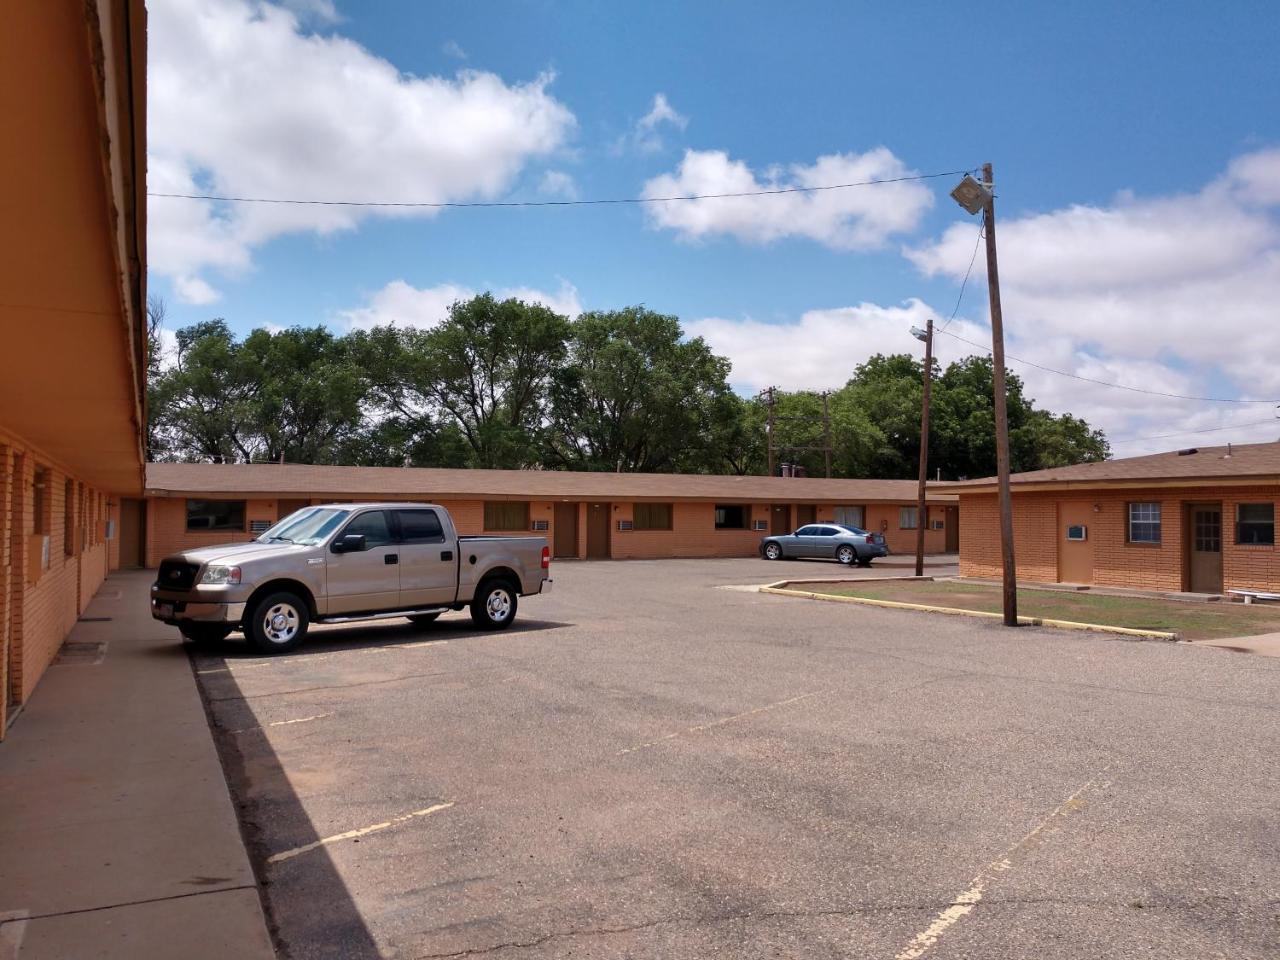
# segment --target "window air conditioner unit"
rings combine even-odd
[[[768,531],[768,521],[763,519],[757,519],[753,521],[752,529],[756,531]]]
[[[532,530],[537,531],[548,531],[550,528],[550,524],[548,520],[542,519],[540,520],[534,520],[532,523]]]
[[[620,531],[630,531],[634,530],[634,522],[631,520],[619,520],[617,523],[617,529]]]

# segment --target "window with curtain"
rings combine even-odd
[[[1128,504],[1128,541],[1132,543],[1161,543],[1161,504],[1157,502],[1133,502]]]
[[[672,503],[634,503],[633,518],[634,530],[672,530]]]
[[[502,532],[525,531],[529,529],[529,503],[524,501],[486,501],[484,505],[484,526],[486,530]]]

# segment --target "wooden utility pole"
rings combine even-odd
[[[831,424],[829,408],[829,392],[824,391],[822,395],[823,405],[824,440],[825,447],[823,451],[824,455],[825,475],[829,480],[832,476],[832,443]]]
[[[925,336],[925,351],[920,440],[917,522],[915,575],[921,578],[924,574],[924,555],[927,520],[927,500],[926,496],[928,461],[929,427],[931,392],[933,329],[934,319],[930,316],[927,321]]]
[[[767,457],[767,476],[774,477],[774,387],[771,386],[765,391],[767,408],[766,435]]]
[[[1003,583],[1003,621],[1006,626],[1018,625],[1012,505],[1010,483],[1010,461],[1006,394],[1004,341],[996,247],[993,166],[987,162],[983,167],[983,176],[989,195],[984,208],[984,221],[992,334],[994,405],[997,446],[997,460]]]

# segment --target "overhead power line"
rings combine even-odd
[[[1084,376],[1053,368],[1006,353],[1007,358],[1034,368],[1068,378],[1097,385],[1147,395],[1175,399],[1204,402],[1250,404],[1280,404],[1280,400],[1270,399],[1234,398],[1192,396],[1147,389],[1126,384],[1114,383]],[[948,331],[940,331],[948,336],[990,353],[990,349],[984,345]]]
[[[976,261],[976,256],[985,234],[985,221],[980,223],[970,261],[962,282],[953,311],[937,332],[945,333],[946,329],[958,314],[973,267]]]
[[[480,208],[547,207],[634,204],[644,204],[821,192],[867,186],[924,180],[962,175],[971,171],[956,170],[936,173],[826,185],[789,187],[751,191],[659,197],[644,197],[527,201],[464,201],[454,202],[364,201],[230,196],[160,192],[148,192],[147,197],[242,203],[388,208]]]
[[[1128,437],[1117,439],[1109,439],[1108,442],[1113,444],[1165,439],[1183,436],[1213,433],[1267,424],[1275,426],[1280,426],[1275,417],[1267,420],[1259,420],[1207,429],[1183,431],[1159,435],[1140,437]]]

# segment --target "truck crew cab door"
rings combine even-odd
[[[400,581],[399,564],[399,545],[395,543],[387,511],[371,510],[357,515],[338,532],[333,541],[341,540],[345,536],[359,534],[365,537],[365,550],[349,552],[334,552],[331,545],[326,564],[327,574],[328,614],[338,614],[395,609],[399,602]]]
[[[400,551],[400,609],[431,607],[452,604],[456,598],[458,562],[457,545],[446,531],[437,510],[428,508],[410,508],[394,510],[399,527]]]

